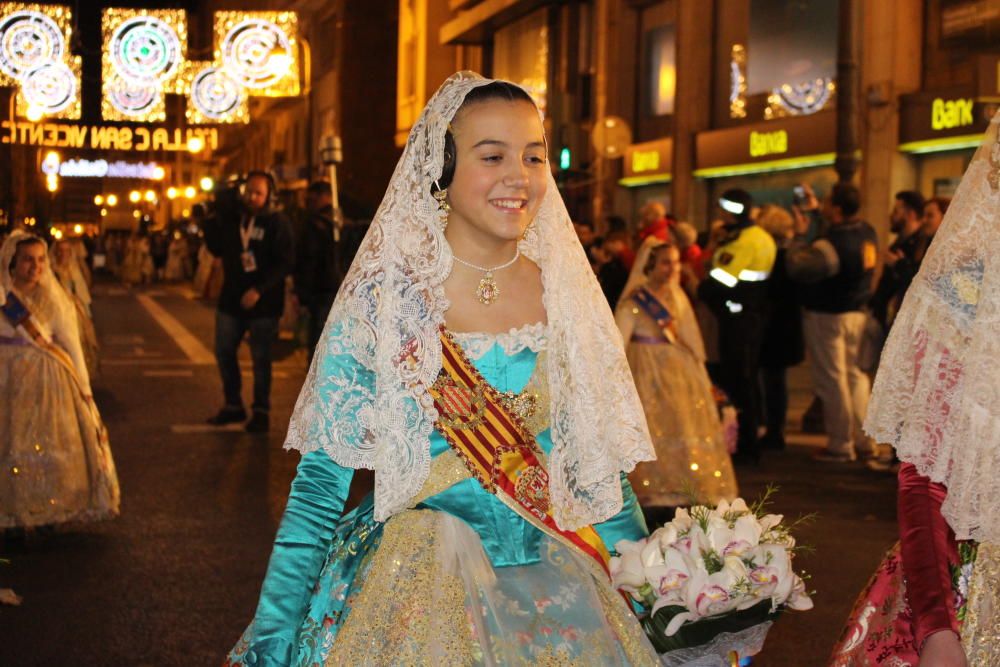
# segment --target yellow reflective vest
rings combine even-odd
[[[777,250],[776,245],[771,235],[756,225],[749,225],[718,248],[713,256],[710,277],[729,287],[734,287],[741,283],[761,282],[769,277],[774,266]]]

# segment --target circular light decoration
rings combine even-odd
[[[57,113],[69,107],[76,100],[77,84],[75,74],[68,66],[61,62],[54,62],[45,64],[31,71],[22,79],[21,92],[29,106],[37,108],[45,115]]]
[[[281,80],[288,72],[286,64],[293,61],[293,51],[288,35],[274,23],[261,19],[252,18],[241,22],[232,27],[226,35],[221,46],[223,63],[228,72],[247,88],[256,89],[268,88]],[[275,67],[276,60],[282,60],[286,67]]]
[[[107,86],[106,97],[113,107],[122,114],[129,116],[142,116],[148,113],[158,104],[160,95],[158,87],[150,86],[135,85],[121,79],[116,79]]]
[[[61,60],[66,50],[65,40],[62,31],[53,19],[43,13],[35,11],[16,11],[0,20],[0,69],[9,76],[19,80],[32,71],[45,64]]]
[[[239,82],[223,70],[215,67],[207,67],[199,72],[193,79],[191,89],[191,100],[195,108],[205,117],[214,120],[225,120],[232,115],[238,112],[245,100],[243,88]]]
[[[161,19],[150,16],[140,16],[124,20],[112,35],[109,51],[112,63],[118,75],[128,82],[140,86],[146,86],[171,77],[178,69],[183,59],[181,42],[174,28]]]
[[[819,78],[813,81],[809,81],[796,84],[784,84],[780,87],[774,89],[769,97],[769,103],[772,108],[777,107],[787,115],[808,115],[820,111],[829,103],[835,88],[831,78]]]

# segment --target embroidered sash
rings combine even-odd
[[[644,286],[635,292],[631,298],[642,310],[654,320],[669,343],[677,343],[677,336],[676,323],[673,317],[664,305],[650,292]]]
[[[32,343],[51,357],[67,371],[75,387],[82,397],[86,397],[88,392],[80,378],[69,354],[62,348],[50,341],[38,326],[30,311],[17,295],[11,291],[6,294],[6,302],[0,306],[0,311],[15,330],[20,332],[22,336],[27,336],[26,342]],[[97,436],[100,443],[106,447],[108,446],[108,435],[107,430],[93,400],[85,400],[89,414],[97,431]]]
[[[79,385],[80,383],[71,359],[63,349],[51,343],[38,327],[30,311],[13,291],[7,293],[5,303],[0,306],[0,310],[15,330],[21,329],[29,338],[29,342],[34,342],[37,346],[47,352],[69,371]]]
[[[505,406],[500,393],[487,383],[450,334],[442,328],[442,369],[430,392],[439,413],[436,427],[476,479],[490,492],[521,517],[551,537],[576,548],[599,566],[605,576],[609,576],[609,554],[601,538],[591,525],[575,531],[562,530],[553,519],[549,497],[549,476],[541,460],[542,453],[534,437],[519,418]]]

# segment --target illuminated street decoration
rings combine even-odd
[[[774,89],[768,97],[768,106],[765,110],[765,119],[770,119],[788,116],[797,116],[813,114],[821,110],[827,106],[833,97],[835,90],[835,84],[831,78],[819,78],[818,79],[797,84],[784,84],[778,88]]]
[[[18,109],[24,115],[28,115],[29,109],[33,109],[45,116],[68,118],[80,118],[80,92],[79,88],[81,64],[80,57],[72,58],[72,67],[62,62],[52,62],[44,64],[32,70],[22,79],[20,93],[18,97]]]
[[[98,150],[190,152],[192,144],[198,142],[205,148],[216,150],[219,144],[219,130],[213,127],[189,127],[185,129],[160,127],[135,127],[104,125],[85,125],[62,123],[38,123],[27,121],[5,120],[0,122],[0,144],[10,144],[64,148],[86,148]]]
[[[155,163],[116,161],[110,163],[102,159],[97,160],[71,159],[61,162],[57,160],[44,160],[40,170],[47,175],[56,175],[60,177],[81,178],[117,178],[159,180],[158,176],[163,168]]]
[[[189,92],[189,102],[186,113],[188,121],[192,124],[249,122],[247,90],[224,70],[206,63],[199,63],[200,68],[192,70]]]
[[[250,96],[293,96],[299,94],[297,34],[298,30],[297,15],[293,12],[249,12],[226,11],[215,13],[215,61],[231,76],[247,89]]]
[[[158,86],[150,85],[136,85],[112,75],[111,80],[105,80],[103,84],[104,94],[102,101],[102,115],[106,120],[155,122],[165,120],[165,104]]]
[[[67,9],[67,23],[62,27],[50,16],[39,8],[32,10],[23,10],[5,14],[0,22],[0,69],[7,78],[5,86],[20,80],[31,71],[43,65],[62,61],[67,51],[65,35],[69,30]]]
[[[19,87],[15,106],[19,114],[37,120],[45,116],[57,118],[76,119],[80,117],[80,58],[70,56],[68,45],[72,33],[70,7],[21,3],[0,3],[0,85]]]
[[[740,44],[733,44],[731,51],[730,78],[730,118],[745,118],[747,114],[746,107],[747,85],[746,71],[747,63],[747,55],[745,47]]]
[[[184,46],[173,25],[155,16],[143,15],[131,18],[121,22],[114,31],[109,46],[109,56],[118,76],[133,84],[152,84],[167,80],[177,73],[183,60]],[[178,12],[177,22],[182,28],[185,24],[182,12]]]
[[[182,74],[186,56],[187,32],[186,13],[182,10],[140,10],[109,8],[102,13],[102,32],[105,48],[102,59],[102,116],[108,120],[148,122],[165,119],[164,95],[168,93],[181,93],[185,90]]]

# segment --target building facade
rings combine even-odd
[[[573,217],[601,221],[613,213],[634,221],[643,203],[659,200],[678,217],[704,229],[715,214],[713,203],[727,187],[745,187],[761,202],[792,203],[794,185],[805,181],[822,195],[836,180],[838,94],[838,66],[844,35],[842,3],[819,0],[591,0],[567,3],[533,0],[401,0],[397,77],[396,140],[398,146],[428,97],[452,71],[467,68],[527,86],[543,108],[557,180]],[[895,0],[877,3],[852,1],[856,9],[851,42],[857,67],[856,108],[858,169],[854,179],[863,192],[863,213],[885,237],[894,192],[917,188],[927,196],[949,194],[962,174],[1000,98],[1000,37],[993,4],[966,0]]]

